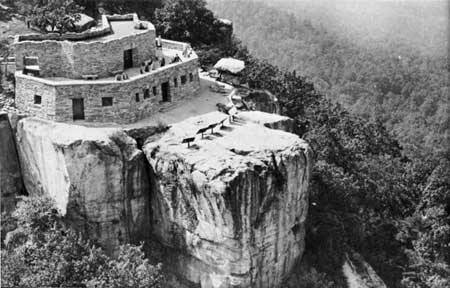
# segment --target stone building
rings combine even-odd
[[[16,64],[16,106],[22,111],[31,115],[55,121],[67,121],[82,120],[92,122],[107,122],[130,123],[149,116],[169,103],[194,95],[200,87],[198,71],[198,58],[189,44],[157,38],[154,26],[146,21],[140,21],[136,14],[103,16],[99,25],[81,33],[51,34],[32,34],[15,36],[14,45]]]

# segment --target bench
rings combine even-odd
[[[109,72],[113,75],[111,76],[117,76],[115,75],[121,74],[125,71],[123,70],[116,70]]]
[[[196,134],[201,134],[201,135],[203,139],[203,134],[209,129],[209,125],[208,127],[202,128],[198,130]]]
[[[190,148],[190,143],[194,141],[195,141],[195,137],[187,137],[189,138],[185,138],[182,140],[182,144],[186,143],[188,144],[188,148]]]
[[[82,75],[82,78],[85,80],[96,80],[98,79],[98,75],[96,74],[90,74],[86,75]]]
[[[222,126],[221,127],[222,129],[225,125],[224,122],[229,118],[225,118],[218,123],[218,124]]]
[[[30,73],[34,76],[39,76],[40,72],[40,69],[38,65],[25,65],[23,70],[23,74],[28,75],[28,73]]]
[[[207,128],[207,129],[211,129],[211,133],[213,134],[214,133],[213,129],[220,123],[212,123],[214,124],[210,124]]]

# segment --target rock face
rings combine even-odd
[[[293,134],[268,128],[290,129],[289,119],[278,115],[256,112],[240,112],[240,120],[210,129],[188,146],[181,143],[184,138],[194,136],[199,129],[229,118],[222,113],[214,112],[175,124],[167,131],[148,138],[141,151],[134,140],[124,130],[116,128],[91,128],[30,118],[12,120],[25,187],[30,195],[49,194],[70,224],[102,243],[111,253],[120,243],[135,242],[154,237],[169,249],[162,254],[166,261],[165,266],[184,278],[205,287],[277,287],[304,251],[305,222],[308,204],[307,188],[312,166],[312,154],[308,145]],[[136,134],[142,144],[144,135],[153,134],[146,131],[127,131],[131,135]]]
[[[267,113],[259,111],[240,111],[239,115],[243,120],[252,122],[258,124],[263,125],[266,127],[273,129],[282,130],[288,132],[294,132],[294,120],[288,117],[275,114]]]
[[[25,118],[18,122],[16,136],[25,187],[30,195],[48,194],[55,200],[58,207],[68,220],[79,229],[86,232],[91,237],[98,240],[107,248],[111,249],[123,242],[134,242],[144,238],[149,231],[148,191],[149,185],[147,174],[147,166],[144,154],[136,148],[136,142],[119,129],[111,129],[89,128],[73,125],[50,122],[33,118]]]
[[[281,110],[280,105],[275,95],[267,90],[254,90],[249,93],[249,95],[244,98],[248,106],[258,111],[263,111],[263,112],[280,114]]]
[[[1,212],[7,212],[13,210],[17,196],[23,194],[24,190],[18,156],[15,144],[13,132],[9,119],[8,114],[2,112],[0,115],[0,181],[1,203]]]
[[[203,140],[199,135],[189,149],[181,139],[195,135],[197,130],[223,119],[223,114],[214,112],[173,125],[167,133],[158,140],[144,145],[144,151],[151,165],[152,184],[151,203],[151,218],[153,232],[163,244],[176,249],[179,256],[172,260],[173,268],[189,280],[198,283],[203,287],[276,287],[290,271],[294,263],[303,253],[305,232],[304,223],[307,214],[308,200],[307,190],[312,164],[312,154],[308,145],[293,134],[267,128],[249,121],[227,124],[223,129],[215,128],[215,133],[206,132]]]
[[[369,287],[385,288],[387,287],[383,280],[379,277],[371,266],[365,261],[361,255],[353,251],[348,254],[346,252],[346,257],[344,263],[342,267],[342,271],[347,280],[348,288],[371,288]]]

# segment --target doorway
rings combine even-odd
[[[73,115],[73,120],[83,120],[85,119],[84,110],[84,99],[82,98],[78,98],[76,99],[72,99]]]
[[[123,54],[124,66],[124,70],[133,67],[133,50],[131,49],[127,49],[129,50],[124,50]]]
[[[162,102],[170,102],[171,100],[170,93],[170,89],[169,82],[165,82],[161,84],[162,100]]]

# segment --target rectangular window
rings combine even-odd
[[[136,102],[140,102],[139,93],[137,93],[136,92],[135,97]]]
[[[192,82],[194,77],[193,78],[193,73],[190,73],[189,76],[190,82]]]
[[[181,78],[181,83],[182,85],[186,84],[187,80],[187,79],[186,75],[182,75]]]
[[[152,89],[153,91],[153,95],[155,95],[156,97],[157,93],[157,88],[155,85]]]
[[[102,97],[102,105],[103,107],[108,106],[112,106],[113,104],[113,98],[111,97]]]
[[[40,95],[34,95],[34,104],[41,104],[42,98]]]
[[[147,87],[145,90],[144,88],[144,97],[143,95],[144,99],[146,99],[150,97],[150,91]]]
[[[178,81],[177,80],[179,79],[175,78],[174,79],[174,87],[178,87]]]

